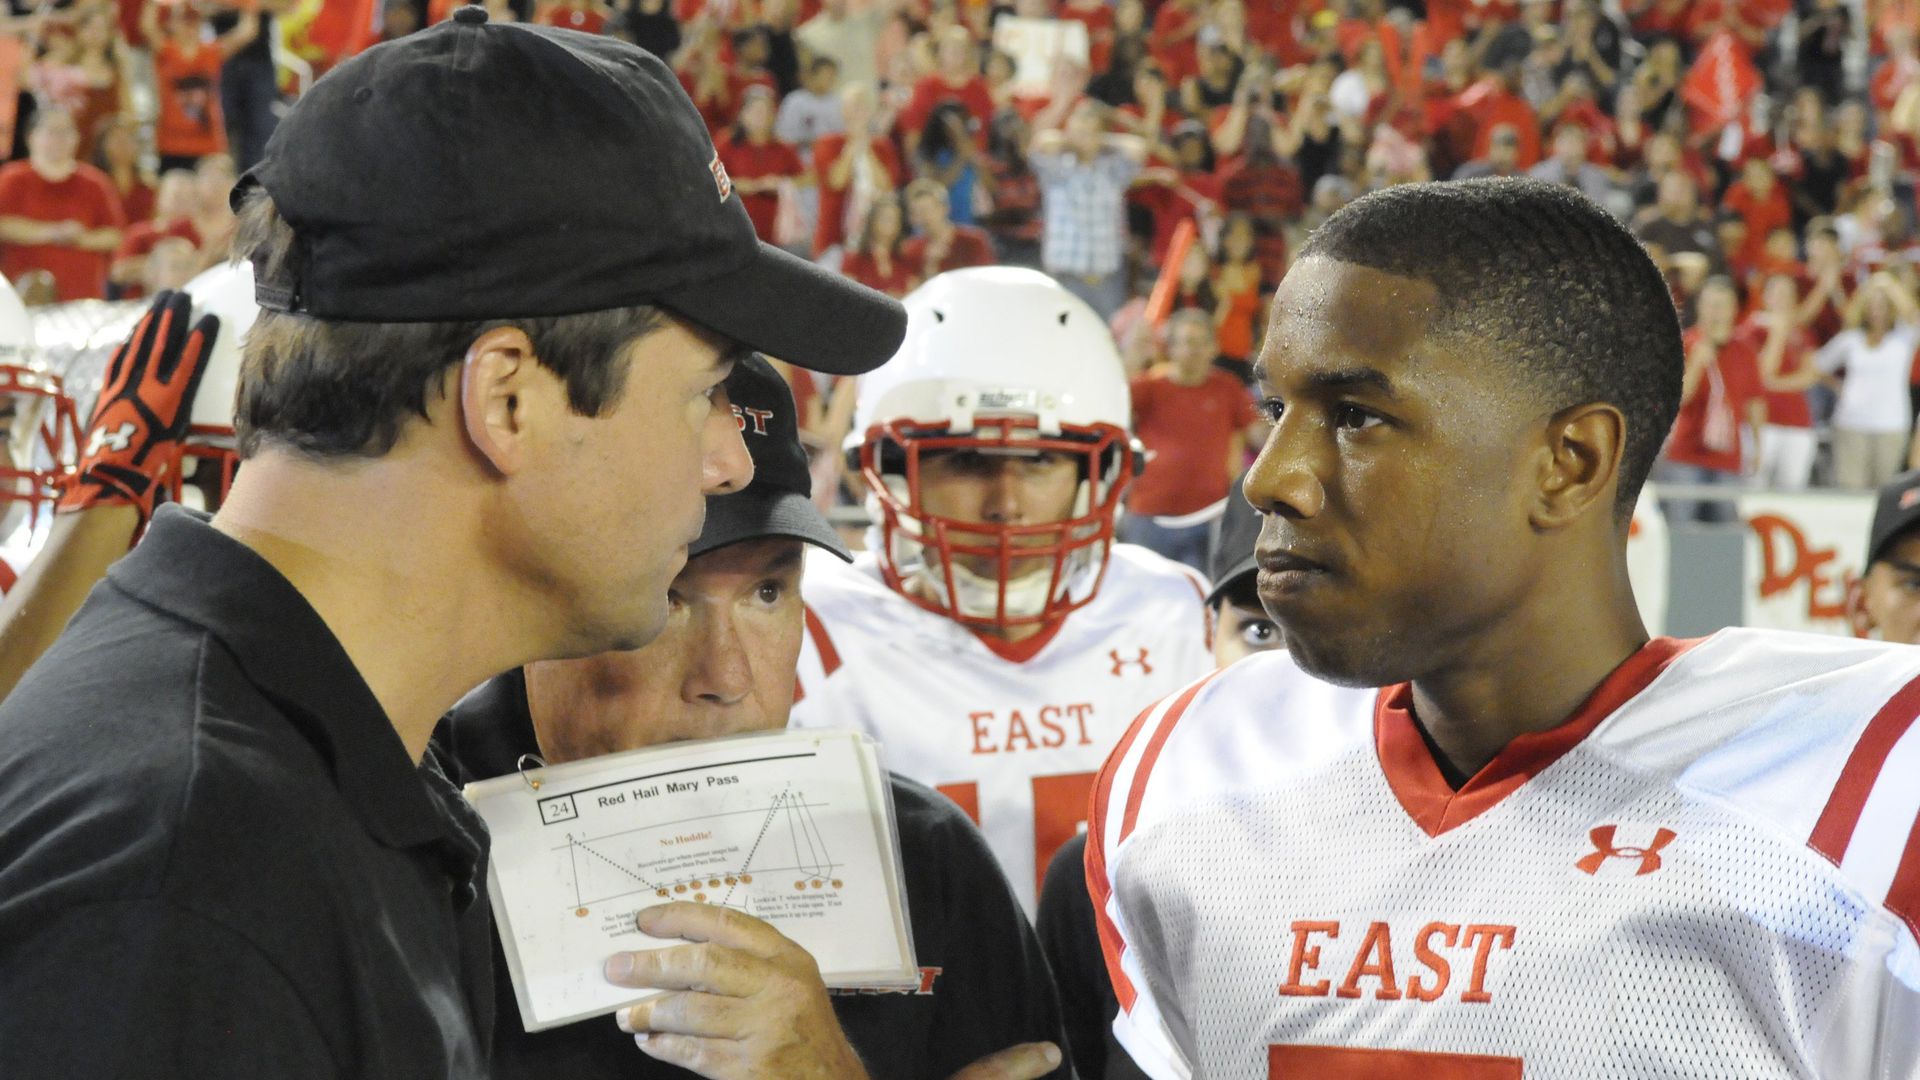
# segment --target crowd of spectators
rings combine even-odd
[[[616,0],[486,0],[490,15],[625,37],[668,59],[712,131],[722,160],[760,235],[897,297],[942,270],[993,262],[1045,269],[1113,322],[1135,378],[1165,418],[1170,389],[1215,394],[1177,369],[1173,313],[1202,312],[1219,368],[1247,383],[1268,297],[1307,231],[1360,192],[1427,179],[1525,175],[1574,186],[1631,224],[1669,278],[1688,331],[1687,401],[1658,473],[1666,483],[1873,486],[1920,457],[1912,435],[1920,118],[1920,0]],[[222,184],[258,155],[288,81],[273,75],[304,5],[274,1],[75,0],[8,23],[21,55],[19,159],[0,170],[0,268],[36,298],[139,295],[217,258],[227,225]],[[450,0],[361,1],[372,37],[404,35],[451,16]],[[1184,468],[1171,489],[1157,477],[1141,486],[1175,507],[1218,503],[1234,464],[1223,448],[1218,468]],[[801,384],[802,411],[827,441],[827,395]],[[1683,516],[1715,516],[1710,500],[1674,504]],[[1208,454],[1162,453],[1160,468]],[[315,71],[337,59],[302,48]],[[1147,309],[1156,282],[1170,301]]]

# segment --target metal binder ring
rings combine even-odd
[[[533,762],[535,768],[543,768],[548,767],[548,763],[538,754],[529,753],[520,755],[516,762],[516,769],[530,789],[536,791],[540,789],[542,782],[539,778],[530,776],[528,762]]]

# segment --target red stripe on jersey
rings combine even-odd
[[[1174,701],[1163,720],[1149,740],[1134,774],[1117,843],[1125,840],[1133,830],[1149,776],[1167,740],[1195,696],[1225,669],[1218,669],[1186,689]]]
[[[1920,818],[1916,818],[1915,824],[1910,832],[1901,862],[1889,889],[1885,905],[1904,922],[1916,940],[1920,940]]]
[[[1161,704],[1156,702],[1137,715],[1103,765],[1095,781],[1088,813],[1088,835],[1084,853],[1086,879],[1093,904],[1097,934],[1112,986],[1121,1008],[1130,1011],[1138,995],[1120,964],[1125,945],[1107,911],[1111,893],[1111,885],[1105,862],[1104,847],[1106,809],[1110,802],[1114,777],[1149,718]]]
[[[1868,723],[1843,769],[1831,795],[1809,838],[1810,846],[1837,866],[1842,862],[1865,804],[1894,746],[1920,716],[1920,677],[1905,685],[1889,699]],[[1910,845],[1907,856],[1914,856]]]
[[[980,822],[978,787],[977,782],[964,782],[937,786],[936,790],[961,808],[977,827]]]
[[[811,607],[803,605],[804,616],[807,630],[820,656],[823,676],[831,676],[841,665],[841,661],[823,623]]]
[[[1405,683],[1380,690],[1375,712],[1375,745],[1382,772],[1407,815],[1430,836],[1437,836],[1470,820],[1494,806],[1587,738],[1605,719],[1638,694],[1698,640],[1658,638],[1648,642],[1609,674],[1567,720],[1549,730],[1524,733],[1513,739],[1456,792],[1440,770],[1412,712],[1412,687]]]

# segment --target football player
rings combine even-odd
[[[1029,913],[1050,855],[1082,827],[1094,771],[1135,712],[1210,667],[1204,584],[1194,572],[1143,548],[1114,543],[1114,522],[1138,461],[1129,437],[1129,392],[1113,338],[1094,311],[1043,273],[992,266],[936,276],[907,298],[910,329],[896,357],[861,380],[850,443],[870,496],[869,549],[850,567],[830,558],[810,557],[808,633],[793,720],[802,726],[860,726],[884,744],[888,767],[942,790],[976,818]]]
[[[5,544],[16,518],[29,544],[0,555],[0,697],[4,697],[55,639],[110,564],[126,553],[163,497],[182,499],[183,483],[197,481],[207,487],[190,501],[212,508],[232,475],[232,401],[240,360],[240,343],[256,312],[250,264],[211,268],[180,291],[159,294],[109,361],[83,435],[74,404],[56,375],[17,359],[0,364],[0,427],[10,426],[3,410],[13,403],[8,459],[0,467],[0,544]],[[27,314],[9,289],[0,294],[0,359],[18,356],[13,328],[24,326]]]
[[[1082,833],[1059,848],[1047,869],[1033,922],[1058,984],[1075,1071],[1082,1080],[1136,1080],[1142,1073],[1113,1039],[1112,1025],[1118,1006],[1103,958],[1084,865],[1086,835]],[[1209,563],[1212,585],[1208,600],[1214,620],[1213,652],[1217,667],[1225,667],[1249,655],[1284,647],[1281,633],[1261,607],[1256,591],[1255,543],[1262,518],[1236,491],[1230,498],[1212,539]]]
[[[1260,597],[1288,645],[1198,681],[1142,715],[1100,774],[1087,868],[1121,1012],[1115,1034],[1152,1077],[1515,1080],[1627,1077],[1913,1077],[1920,1074],[1920,784],[1920,652],[1883,643],[1733,628],[1695,642],[1648,638],[1629,583],[1625,546],[1634,500],[1677,410],[1684,359],[1671,294],[1643,248],[1605,211],[1569,190],[1520,179],[1388,188],[1352,203],[1312,236],[1276,293],[1258,372],[1272,431],[1243,488],[1265,519],[1257,549]]]

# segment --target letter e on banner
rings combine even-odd
[[[1739,510],[1747,529],[1743,585],[1743,624],[1749,626],[1848,634],[1844,601],[1848,586],[1863,573],[1867,538],[1874,506],[1873,496],[1862,493],[1757,493],[1740,497]]]

